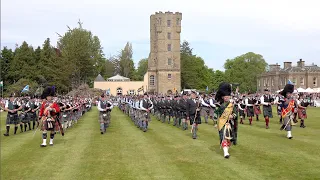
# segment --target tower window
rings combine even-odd
[[[171,51],[171,44],[168,44],[168,48],[167,46],[168,51]]]
[[[172,77],[172,75],[170,74],[168,74],[168,79],[171,79]]]
[[[168,65],[172,65],[172,59],[170,58],[168,58]]]
[[[179,27],[180,23],[180,18],[177,18],[177,21],[176,23]]]
[[[150,75],[149,82],[150,86],[154,86],[155,82],[155,78],[154,75]]]
[[[300,77],[300,84],[303,85],[304,85],[304,78],[302,77]]]
[[[171,34],[172,33],[168,32],[167,37],[169,39],[171,39]]]
[[[167,27],[171,27],[171,20],[167,20]]]
[[[317,78],[315,76],[313,79],[313,84],[315,88],[317,85]]]

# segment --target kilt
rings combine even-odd
[[[199,113],[198,113],[196,117],[195,118],[195,113],[194,115],[190,115],[189,119],[190,117],[189,121],[190,119],[190,124],[191,126],[194,122],[194,120],[196,124],[201,124],[201,117]]]
[[[245,115],[245,110],[239,110],[239,116],[240,116],[244,117]]]
[[[264,117],[268,116],[269,118],[273,118],[272,110],[272,106],[263,106],[263,113]]]
[[[201,107],[200,115],[203,117],[208,116],[209,116],[210,110],[210,108],[208,107]]]
[[[247,116],[249,117],[253,117],[254,115],[254,110],[253,106],[248,106],[247,109]]]
[[[143,120],[150,121],[150,113],[143,111],[141,111],[141,119]]]
[[[230,123],[231,129],[231,134],[230,136],[232,137],[231,141],[235,141],[237,138],[237,128],[234,127],[236,126],[232,123]],[[219,132],[220,143],[221,145],[221,143],[224,139],[223,134],[224,132],[225,126],[225,124]]]
[[[9,114],[8,112],[6,122],[7,125],[11,124],[15,124],[15,125],[20,123],[19,119],[18,114]]]
[[[181,113],[178,111],[173,112],[175,113],[175,117],[178,118],[182,117],[181,116]]]
[[[256,115],[262,114],[261,113],[261,111],[260,106],[254,106],[254,111]]]
[[[36,112],[28,112],[27,115],[27,119],[28,117],[29,121],[36,121],[37,117],[37,116]]]
[[[105,123],[109,121],[110,121],[111,115],[110,111],[105,112],[107,113],[101,112],[100,111],[99,117],[100,123]],[[106,116],[103,116],[103,114],[106,114]]]
[[[47,119],[43,121],[42,130],[53,131],[55,130],[55,124],[56,124],[55,120],[56,122],[55,118],[51,117],[53,118],[47,118]]]
[[[307,119],[307,116],[306,109],[298,108],[298,115],[299,119]]]
[[[215,109],[214,108],[210,108],[209,113],[209,114],[213,119]]]
[[[182,119],[186,119],[187,115],[186,116],[186,112],[180,112],[180,118]]]
[[[30,119],[28,118],[26,113],[20,113],[19,116],[20,121],[23,123],[29,123],[30,121]]]

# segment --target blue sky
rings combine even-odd
[[[87,1],[77,0],[57,0],[53,1],[33,0],[6,0],[1,2],[1,47],[6,46],[13,48],[17,42],[20,46],[24,40],[33,46],[41,45],[48,36],[55,46],[58,38],[56,32],[61,34],[67,31],[67,26],[76,27],[79,18],[83,23],[83,27],[89,30],[100,38],[106,56],[114,55],[125,46],[127,41],[132,42],[136,64],[140,59],[148,57],[149,51],[149,20],[151,14],[160,11],[182,12],[182,27],[181,40],[188,40],[196,54],[202,57],[210,68],[222,70],[225,60],[238,56],[247,52],[253,52],[261,54],[269,64],[278,62],[282,65],[284,61],[298,61],[301,57],[308,64],[314,63],[320,65],[320,10],[320,1],[314,0],[267,0],[223,0],[200,0],[187,2],[183,0],[162,0],[158,1],[142,0],[129,1],[121,0],[114,1],[106,0],[93,0]]]

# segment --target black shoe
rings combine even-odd
[[[2,135],[6,136],[10,136],[9,135],[8,133],[6,133]]]
[[[105,133],[101,132],[102,135]]]
[[[228,159],[230,156],[231,155],[228,155],[224,156],[224,158]]]
[[[40,147],[46,147],[46,145],[42,145],[41,143]]]

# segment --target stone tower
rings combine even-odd
[[[151,92],[167,94],[174,93],[175,90],[179,92],[181,91],[181,83],[180,50],[180,39],[181,27],[182,13],[176,12],[177,13],[169,12],[157,12],[150,16],[150,52],[148,60],[148,85],[147,90]]]

